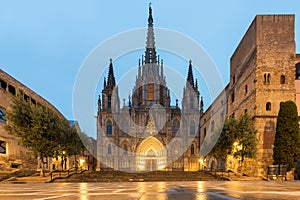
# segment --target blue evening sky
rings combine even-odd
[[[12,0],[8,1],[0,0],[0,68],[8,73],[56,106],[68,119],[73,119],[72,106],[72,95],[74,82],[79,69],[84,60],[96,46],[112,36],[131,29],[147,27],[148,7],[149,1],[141,0],[130,0],[126,1],[116,0],[59,0],[45,1],[31,0],[23,1]],[[164,0],[159,1],[153,0],[152,4],[155,27],[171,29],[184,34],[193,39],[203,47],[212,58],[221,74],[225,84],[229,81],[229,59],[252,21],[257,14],[296,14],[296,43],[300,44],[300,27],[299,23],[300,17],[300,5],[298,0],[254,0],[250,1],[232,0],[223,1],[219,0],[201,1],[197,0],[179,1]],[[84,130],[90,135],[94,135],[95,126]],[[138,57],[134,56],[132,63],[122,63],[125,65],[136,65]],[[184,63],[182,72],[187,72],[188,63]],[[115,67],[116,79],[122,76]],[[101,80],[97,94],[103,85]],[[300,49],[299,44],[296,52],[300,53]],[[165,59],[165,63],[172,62]],[[123,59],[127,62],[130,59]],[[175,83],[167,83],[171,85]]]

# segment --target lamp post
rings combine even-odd
[[[64,169],[64,165],[66,164],[65,161],[65,153],[66,153],[64,149],[62,152],[62,162],[61,160],[62,164],[61,162],[62,168],[62,172]]]

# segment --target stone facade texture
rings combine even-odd
[[[230,63],[230,78],[229,87],[225,89],[228,94],[228,99],[227,103],[228,109],[227,116],[237,118],[242,114],[246,112],[253,116],[255,122],[255,126],[258,131],[257,135],[258,143],[258,154],[255,160],[248,160],[246,164],[247,168],[244,171],[252,175],[261,176],[265,175],[267,166],[273,163],[272,156],[276,125],[276,120],[280,107],[280,103],[290,100],[296,102],[300,105],[299,94],[295,92],[300,90],[300,83],[295,79],[296,71],[296,65],[299,61],[299,56],[295,52],[295,36],[294,32],[295,28],[295,15],[259,15],[256,16],[231,58]],[[208,114],[204,113],[203,118]]]
[[[187,81],[183,93],[182,108],[170,105],[170,91],[167,86],[164,70],[163,61],[158,59],[155,46],[152,13],[152,9],[149,8],[148,30],[145,54],[139,63],[137,78],[128,105],[124,105],[120,109],[120,102],[118,94],[118,89],[113,72],[112,59],[109,66],[108,81],[104,80],[102,94],[98,101],[97,130],[97,158],[100,162],[98,164],[98,170],[151,171],[157,170],[180,171],[195,171],[199,169],[199,128],[198,128],[200,113],[199,106],[200,102],[198,88],[193,77],[192,64],[190,61]]]
[[[24,148],[20,143],[20,139],[13,135],[9,134],[5,128],[6,124],[10,122],[5,120],[0,120],[0,143],[2,143],[0,152],[0,171],[9,171],[21,169],[26,169],[37,170],[37,159],[33,157],[32,152],[28,148]],[[23,94],[25,99],[32,102],[34,104],[39,105],[37,104],[43,105],[42,104],[52,109],[63,118],[64,118],[62,114],[52,105],[47,101],[30,89],[0,69],[0,108],[3,113],[5,113],[10,109],[14,99],[18,95]]]

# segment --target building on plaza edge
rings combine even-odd
[[[121,108],[118,93],[118,87],[115,80],[112,60],[110,60],[108,76],[104,81],[102,95],[99,95],[98,103],[97,126],[97,159],[99,160],[97,170],[147,171],[162,170],[194,171],[199,169],[199,152],[200,144],[199,125],[200,113],[203,112],[203,101],[199,99],[198,82],[194,80],[192,68],[192,62],[189,63],[187,81],[183,92],[182,109],[178,107],[178,99],[175,106],[171,106],[170,91],[167,86],[163,63],[156,51],[153,25],[152,8],[149,6],[148,30],[145,54],[139,62],[137,77],[128,105],[124,102]]]
[[[256,159],[246,159],[242,171],[247,174],[258,176],[265,176],[267,166],[274,164],[272,159],[276,127],[276,121],[280,107],[280,103],[290,100],[295,102],[297,106],[299,116],[300,100],[300,55],[295,52],[296,47],[295,40],[295,15],[257,15],[250,26],[230,59],[230,81],[221,94],[226,94],[227,98],[227,116],[237,118],[242,114],[246,112],[253,117],[256,129],[257,129],[258,151]],[[212,122],[213,115],[209,107],[206,112],[201,116],[200,125],[201,139],[208,130],[206,136],[212,135],[209,127]],[[219,160],[207,157],[205,165],[210,168],[218,168],[225,163],[224,159]],[[228,156],[226,162],[226,168],[235,171],[239,171],[240,165],[232,156]],[[217,98],[210,107],[217,107],[220,103]]]

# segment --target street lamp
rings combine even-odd
[[[64,149],[62,152],[62,162],[61,160],[62,172],[64,169],[64,165],[66,164],[65,161],[65,153],[66,153]]]

